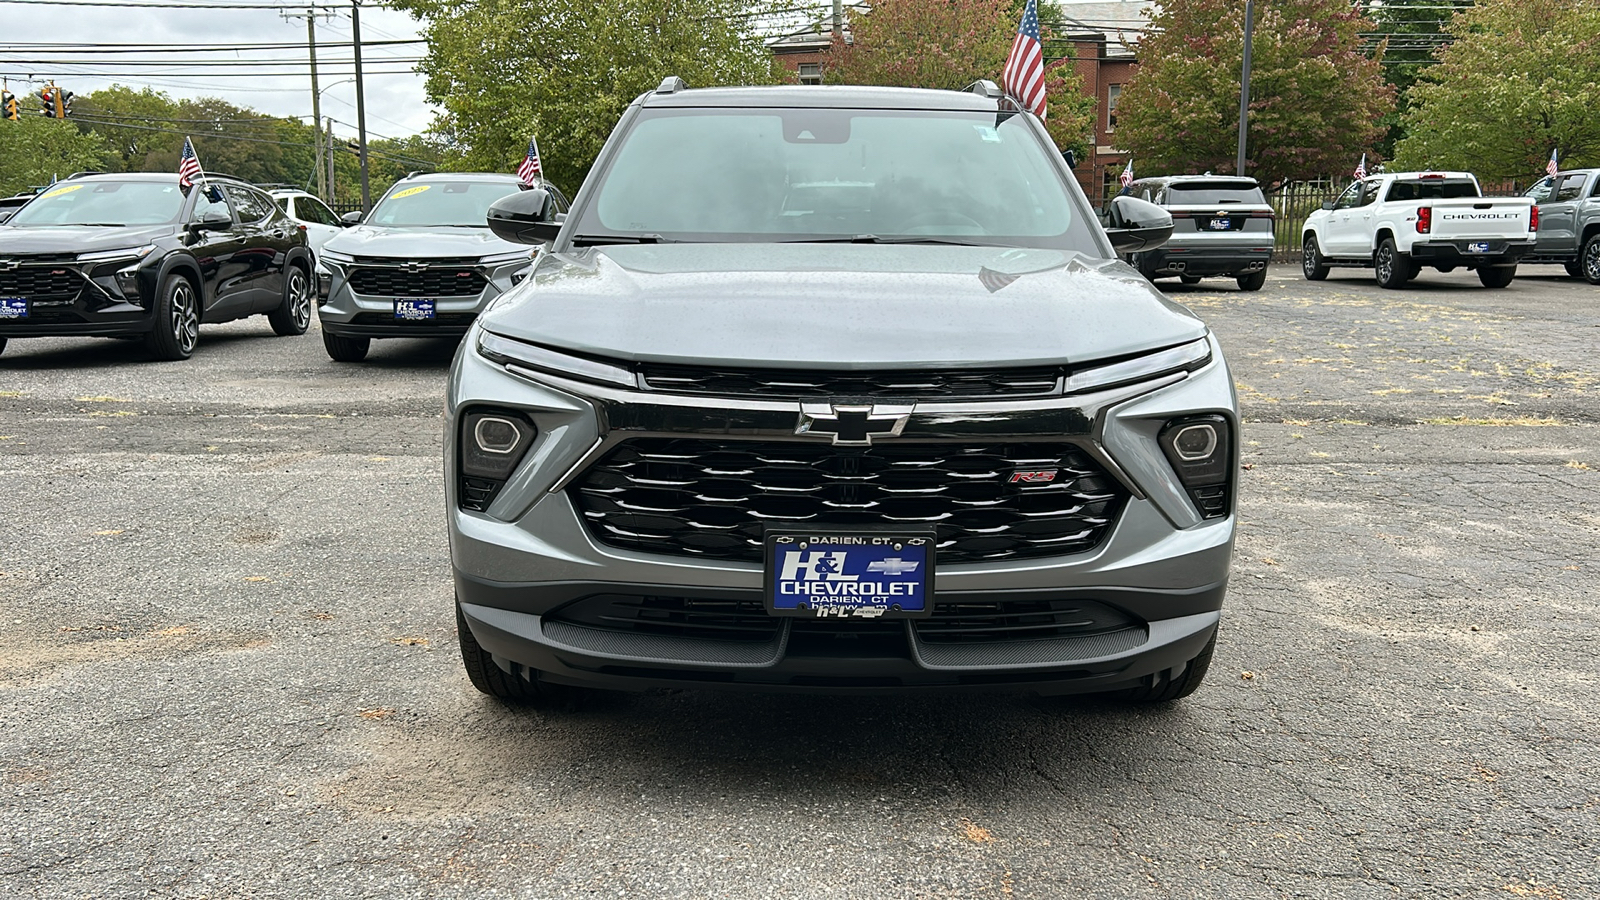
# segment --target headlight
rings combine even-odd
[[[1194,371],[1209,363],[1211,356],[1210,345],[1208,339],[1202,338],[1185,344],[1124,361],[1080,370],[1069,375],[1066,382],[1068,394],[1077,393],[1092,389],[1103,389],[1173,373]]]
[[[353,263],[354,257],[350,255],[324,249],[316,255],[320,263],[329,264],[336,266],[340,266]]]
[[[459,438],[459,502],[463,509],[478,511],[487,509],[528,450],[537,434],[535,427],[520,413],[505,410],[476,408],[462,414]]]
[[[493,266],[516,262],[529,262],[534,254],[528,250],[517,250],[519,251],[496,254],[483,257],[478,260],[480,265]]]
[[[97,262],[128,259],[141,260],[157,249],[155,244],[148,244],[142,246],[122,249],[79,254],[76,260],[80,262]]]
[[[629,388],[638,388],[637,378],[631,370],[608,362],[564,353],[533,344],[504,337],[485,331],[480,334],[477,350],[483,357],[511,368],[524,368],[575,379],[613,384]]]

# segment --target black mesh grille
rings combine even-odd
[[[474,269],[454,267],[430,267],[413,272],[391,267],[353,267],[349,278],[352,289],[363,295],[405,297],[450,297],[473,296],[481,293],[487,282],[484,276]]]
[[[0,296],[13,297],[23,297],[36,301],[59,300],[73,300],[78,296],[84,283],[82,278],[74,269],[43,266],[23,266],[15,269],[0,271]]]
[[[1052,367],[982,371],[913,371],[845,372],[725,369],[659,365],[644,368],[645,386],[654,390],[700,394],[796,398],[980,398],[1048,396],[1057,392],[1061,371]]]
[[[752,600],[619,595],[600,595],[586,598],[557,611],[551,618],[579,625],[635,633],[691,638],[704,638],[729,641],[767,641],[773,638],[781,626],[781,620],[767,615],[761,602]]]
[[[423,329],[434,327],[466,327],[471,325],[477,313],[438,313],[432,319],[408,319],[396,317],[391,313],[363,312],[351,317],[351,324],[412,327]]]
[[[930,618],[914,622],[919,637],[926,643],[975,643],[1032,640],[1082,635],[1123,629],[1137,622],[1126,614],[1098,602],[1082,600],[1007,600],[1003,601],[965,601],[936,603],[934,614]]]
[[[940,564],[1069,554],[1091,549],[1104,537],[1126,498],[1125,490],[1076,445],[1061,443],[967,444],[917,444],[893,442],[856,450],[803,442],[747,442],[658,438],[626,442],[587,471],[569,490],[594,538],[615,547],[674,555],[760,561],[765,527],[893,525],[936,525]],[[1010,484],[1010,476],[1015,471],[1056,470],[1049,483]]]

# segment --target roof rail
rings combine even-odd
[[[86,170],[73,173],[60,180],[70,180],[81,177],[94,175],[107,174],[106,172],[99,170]]]
[[[664,77],[654,92],[660,94],[672,94],[686,89],[687,86],[683,79],[675,75]]]
[[[965,88],[965,92],[970,92],[989,99],[1000,99],[1005,95],[994,81],[986,79],[981,79],[974,82]]]

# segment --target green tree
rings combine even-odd
[[[1512,178],[1540,172],[1553,149],[1560,150],[1563,165],[1590,165],[1600,162],[1600,118],[1595,115],[1595,98],[1600,95],[1600,6],[1589,0],[1485,0],[1454,17],[1448,28],[1455,41],[1438,52],[1438,64],[1428,69],[1411,91],[1411,106],[1405,117],[1406,136],[1397,147],[1397,166],[1470,170],[1488,178]]]
[[[139,91],[119,84],[74,98],[73,122],[82,130],[94,132],[104,137],[115,151],[115,157],[110,164],[113,171],[149,171],[148,158],[155,153],[176,154],[181,147],[182,137],[163,130],[174,128],[168,121],[176,116],[177,103],[164,93],[147,88]]]
[[[551,181],[570,192],[580,185],[621,113],[638,94],[656,87],[664,76],[678,75],[692,86],[755,84],[772,81],[769,56],[750,26],[754,4],[736,0],[396,0],[394,5],[422,20],[430,51],[421,66],[430,100],[443,106],[461,153],[448,163],[463,169],[512,172],[522,159],[530,136],[538,136],[544,169]]]
[[[1376,38],[1382,48],[1381,62],[1385,79],[1396,91],[1397,108],[1383,119],[1387,132],[1377,147],[1383,156],[1392,157],[1396,142],[1404,135],[1403,120],[1405,111],[1409,108],[1409,91],[1425,69],[1438,61],[1435,52],[1451,40],[1447,27],[1454,13],[1473,4],[1473,0],[1414,0],[1410,2],[1387,3],[1369,6],[1369,14],[1376,26]]]
[[[113,150],[102,136],[80,131],[69,122],[29,114],[16,122],[0,121],[0,175],[0,197],[49,183],[54,178],[64,177],[78,171],[103,170],[115,156]]]
[[[1361,54],[1359,34],[1372,28],[1348,0],[1256,0],[1246,173],[1266,183],[1346,171],[1379,140],[1382,117],[1393,109],[1394,89],[1385,83],[1378,61]],[[1152,21],[1152,33],[1139,44],[1140,67],[1122,95],[1118,115],[1118,141],[1132,151],[1136,169],[1145,173],[1234,172],[1243,45],[1243,5],[1234,0],[1167,0]]]
[[[1019,24],[1023,4],[1013,0],[949,0],[940,3],[923,0],[876,0],[870,10],[850,9],[851,42],[835,41],[824,67],[824,80],[830,83],[879,85],[959,90],[982,78],[998,82]],[[1049,66],[1046,79],[1047,129],[1059,146],[1085,153],[1092,137],[1096,100],[1084,92],[1081,79],[1069,63]],[[1048,45],[1051,36],[1046,29],[1041,35]]]

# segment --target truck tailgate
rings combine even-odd
[[[1431,207],[1431,225],[1430,236],[1435,239],[1504,239],[1531,237],[1530,222],[1533,201],[1528,197],[1513,198],[1471,198],[1434,200],[1422,203],[1419,207]]]

